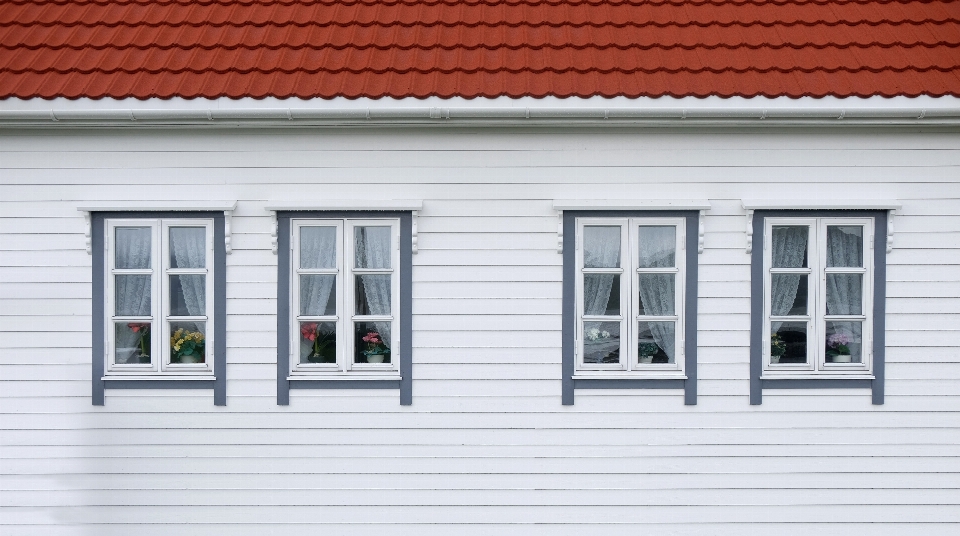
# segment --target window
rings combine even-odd
[[[106,389],[212,389],[216,405],[226,405],[225,290],[226,257],[229,240],[229,218],[235,206],[234,202],[196,202],[197,209],[161,207],[137,209],[103,205],[81,207],[88,223],[89,252],[92,256],[93,325],[92,330],[92,400],[94,405],[104,405]]]
[[[699,250],[700,210],[564,210],[562,217],[564,266],[563,349],[563,404],[572,404],[575,389],[599,389],[672,388],[684,390],[686,404],[696,404],[696,329],[697,257]]]
[[[873,258],[865,254],[873,243],[872,220],[859,218],[766,218],[764,242],[771,245],[764,250],[764,324],[766,331],[763,348],[765,375],[780,374],[795,376],[842,375],[861,375],[871,370],[872,340],[870,317],[872,294],[863,290],[872,288]]]
[[[213,323],[211,292],[213,245],[213,222],[209,219],[110,219],[106,221],[108,276],[106,280],[107,338],[106,373],[110,375],[212,375],[215,369],[209,352],[217,342],[211,328]]]
[[[353,372],[368,374],[395,373],[398,369],[393,350],[396,346],[399,296],[399,219],[380,219],[312,220],[296,219],[291,222],[293,233],[293,254],[292,301],[297,320],[291,329],[292,374],[336,373]]]
[[[395,203],[378,210],[357,210],[358,202],[339,202],[353,208],[322,210],[280,207],[268,207],[276,214],[278,263],[277,358],[278,404],[288,405],[292,389],[399,389],[401,406],[412,404],[411,358],[412,310],[411,297],[415,215],[421,206],[419,202]]]
[[[841,388],[871,388],[874,404],[883,404],[886,252],[893,235],[887,236],[888,220],[899,205],[888,202],[866,202],[869,209],[830,210],[804,207],[754,210],[765,205],[757,201],[743,201],[748,213],[748,252],[752,253],[751,300],[751,404],[761,404],[764,389]],[[788,206],[783,202],[775,202],[774,206]]]

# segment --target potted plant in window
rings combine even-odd
[[[656,343],[648,342],[642,342],[638,344],[639,363],[652,363],[655,355],[657,354],[659,347]]]
[[[367,348],[363,352],[368,363],[383,363],[386,356],[390,354],[390,350],[386,345],[378,332],[374,331],[368,333],[361,339],[367,344]]]
[[[302,340],[311,342],[311,351],[307,357],[307,360],[312,363],[336,363],[335,348],[335,335],[330,332],[322,332],[319,328],[319,323],[306,323],[301,326],[301,334]]]
[[[178,328],[171,337],[171,362],[183,364],[196,363],[201,363],[204,361],[205,339],[203,334],[198,331],[190,331],[183,328]]]
[[[775,333],[771,335],[770,347],[771,363],[775,364],[780,362],[780,359],[786,354],[787,346],[786,342],[782,339],[778,333]]]
[[[132,355],[128,358],[127,363],[150,363],[150,349],[151,345],[150,340],[150,323],[129,323],[128,327],[131,331],[139,335],[137,346]]]
[[[851,341],[850,337],[843,333],[834,333],[827,338],[827,343],[826,354],[829,361],[836,363],[850,363],[852,360],[851,351],[848,345]]]

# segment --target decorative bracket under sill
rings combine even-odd
[[[224,210],[224,233],[225,251],[227,255],[232,254],[232,210]]]
[[[563,214],[563,210],[557,210],[558,220],[558,229],[557,254],[563,254],[564,229]]]
[[[276,255],[278,254],[278,233],[279,235],[277,212],[275,211],[270,211],[271,225],[271,249],[273,254]]]
[[[892,252],[893,246],[893,240],[894,228],[893,221],[896,209],[892,209],[887,211],[887,225],[886,248],[886,253],[888,254]]]
[[[753,227],[754,209],[746,209],[746,253],[751,255],[753,247]]]
[[[83,211],[83,215],[85,224],[85,229],[84,233],[85,239],[85,247],[87,255],[92,255],[92,229],[91,212],[87,211]]]
[[[412,254],[418,254],[418,210],[413,210],[411,218],[411,246]]]
[[[705,217],[705,210],[700,210],[698,218],[698,254],[702,254],[704,250],[705,234],[705,225],[704,221]]]

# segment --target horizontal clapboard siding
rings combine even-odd
[[[0,534],[317,534],[622,534],[640,531],[652,534],[949,534],[960,528],[960,243],[960,134],[945,132],[833,130],[739,131],[362,130],[0,133]],[[577,391],[575,406],[560,405],[562,255],[557,254],[557,221],[553,198],[709,198],[704,253],[699,256],[699,405],[686,407],[678,391]],[[740,198],[890,198],[902,201],[888,264],[886,404],[873,407],[868,390],[767,390],[762,406],[749,406],[750,263]],[[413,406],[401,407],[396,391],[294,390],[290,406],[276,406],[276,266],[266,205],[273,199],[423,199],[417,255],[413,256]],[[108,390],[105,407],[90,405],[91,258],[84,252],[84,226],[76,206],[92,202],[188,199],[238,199],[227,271],[227,407],[215,407],[207,391]]]

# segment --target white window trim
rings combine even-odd
[[[762,339],[763,372],[760,379],[818,378],[823,379],[873,379],[873,306],[874,284],[874,218],[842,217],[769,217],[764,220],[763,285],[764,309]],[[776,269],[785,272],[793,271],[809,273],[808,288],[808,313],[807,318],[808,362],[797,364],[771,362],[771,331],[772,233],[773,226],[802,225],[809,226],[808,253],[808,269]],[[838,320],[848,318],[862,322],[861,343],[862,363],[826,363],[824,335],[826,327],[826,288],[825,281],[827,273],[863,273],[862,315],[846,315]],[[826,268],[826,232],[829,225],[859,225],[863,227],[863,268]]]
[[[215,322],[220,321],[213,316],[214,268],[214,224],[212,218],[107,218],[104,227],[104,287],[105,291],[104,326],[105,332],[104,379],[214,379]],[[115,364],[115,329],[114,323],[118,321],[149,321],[151,325],[151,364]],[[151,317],[124,317],[114,315],[116,295],[114,275],[122,274],[151,274]],[[197,317],[169,317],[169,276],[178,274],[205,274],[205,315]],[[169,231],[170,227],[201,227],[205,228],[206,269],[172,269],[169,265]],[[115,230],[119,227],[149,227],[151,231],[151,268],[140,270],[115,269],[116,257]],[[202,321],[206,323],[205,346],[205,362],[189,364],[171,363],[169,322],[178,320],[189,321]]]
[[[575,379],[685,379],[685,325],[686,259],[686,217],[584,217],[576,219],[576,300]],[[583,273],[602,273],[621,274],[620,293],[621,313],[617,320],[606,320],[607,317],[589,317],[585,319],[583,303]],[[621,269],[584,269],[583,264],[583,253],[582,240],[584,227],[593,225],[621,226]],[[675,314],[668,317],[640,317],[636,313],[639,309],[638,277],[640,273],[676,273],[675,292]],[[667,319],[675,322],[675,350],[674,363],[639,363],[636,341],[638,330],[637,324],[642,319],[653,321]],[[676,227],[676,268],[640,268],[637,247],[639,239],[639,227],[671,225]],[[587,364],[583,363],[584,351],[584,338],[583,327],[585,321],[619,321],[621,333],[620,351],[621,361],[615,364]]]
[[[400,378],[399,372],[400,322],[399,314],[400,290],[400,220],[396,218],[292,218],[290,224],[291,237],[290,274],[290,354],[290,379],[325,378],[360,380],[395,380]],[[337,228],[337,270],[300,269],[300,228],[312,226],[332,226]],[[354,228],[363,226],[389,226],[391,230],[391,269],[359,269],[354,266]],[[337,315],[317,317],[300,315],[300,273],[337,273],[336,292]],[[356,346],[354,323],[374,320],[391,322],[391,362],[382,364],[354,363],[354,350]],[[356,310],[354,291],[357,276],[366,273],[391,273],[391,315],[375,316],[364,316],[346,313]],[[300,363],[300,324],[302,322],[336,322],[336,363]]]

